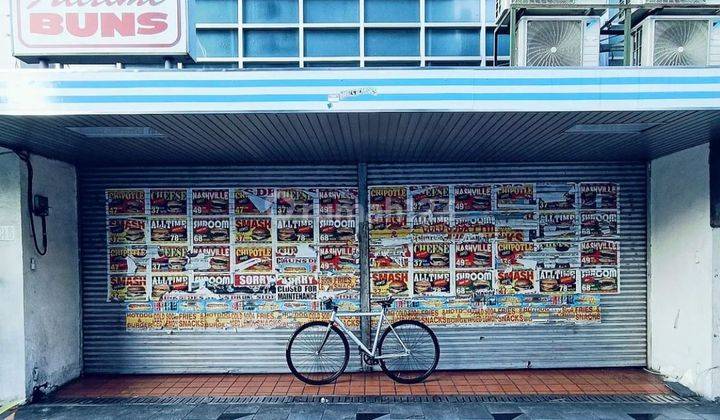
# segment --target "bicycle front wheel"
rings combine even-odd
[[[379,344],[380,365],[385,374],[397,382],[409,384],[422,382],[433,373],[437,366],[440,354],[440,350],[437,338],[430,328],[420,322],[412,320],[403,320],[394,323],[384,331]]]
[[[330,326],[328,322],[314,321],[303,325],[296,330],[289,341],[286,350],[286,361],[292,373],[303,382],[314,385],[328,384],[336,380],[346,369],[349,359],[349,347],[346,337],[336,326]]]

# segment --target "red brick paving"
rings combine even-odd
[[[61,397],[135,397],[158,396],[245,396],[364,395],[381,396],[388,395],[479,395],[492,394],[537,395],[545,394],[576,395],[667,394],[671,393],[659,377],[639,369],[564,369],[560,370],[460,371],[448,371],[436,372],[422,384],[406,385],[396,383],[380,372],[343,374],[335,384],[320,386],[307,385],[288,374],[120,375],[92,375],[81,378],[62,388],[57,395]]]

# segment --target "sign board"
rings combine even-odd
[[[187,0],[10,0],[12,4],[13,47],[15,56],[90,56],[151,55],[174,56],[187,54]]]

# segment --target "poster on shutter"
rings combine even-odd
[[[414,269],[450,269],[450,247],[449,243],[413,243],[413,265]]]
[[[476,242],[486,242],[495,238],[496,230],[495,218],[493,213],[480,213],[476,214],[456,214],[453,221],[451,229],[451,236],[455,241]]]
[[[187,189],[150,189],[150,214],[154,216],[170,216],[187,215]]]
[[[319,243],[349,243],[357,241],[357,221],[354,217],[350,218],[346,217],[334,217],[330,218],[326,217],[321,217],[319,220]]]
[[[187,233],[188,221],[186,218],[152,218],[150,221],[150,242],[158,244],[174,244],[187,243],[188,239]]]
[[[451,290],[451,273],[448,271],[444,272],[413,272],[413,291],[415,296],[450,296]]]
[[[275,255],[275,270],[279,273],[289,274],[300,273],[314,273],[317,269],[317,261],[318,257],[316,248],[308,244],[296,244],[294,245],[277,245]]]
[[[503,271],[498,271],[496,285],[495,289],[501,294],[529,294],[538,293],[538,289],[534,270],[520,269],[519,270]]]
[[[124,273],[130,275],[137,273],[143,273],[147,271],[148,261],[147,250],[147,246],[126,246],[122,247],[108,247],[108,271],[114,273]]]
[[[600,182],[596,183],[580,183],[580,191],[581,209],[617,209],[618,185],[614,183]]]
[[[455,275],[455,289],[457,297],[464,298],[472,297],[477,293],[486,293],[492,290],[493,286],[494,274],[494,270],[456,270]]]
[[[604,267],[602,268],[588,268],[580,270],[581,289],[583,293],[619,293],[619,278],[618,269],[615,267]]]
[[[408,218],[406,214],[371,214],[369,222],[369,232],[371,240],[381,240],[385,238],[405,237],[411,234],[411,229]]]
[[[544,294],[563,293],[575,293],[579,290],[577,285],[578,281],[577,270],[573,269],[542,269],[537,271],[538,277],[540,292]]]
[[[580,246],[579,242],[571,241],[544,241],[536,243],[536,251],[533,253],[537,261],[537,267],[546,269],[563,268],[576,268],[580,266]]]
[[[318,285],[317,277],[312,274],[296,274],[292,275],[279,275],[277,278],[277,300],[313,300],[317,299]]]
[[[277,189],[276,192],[277,197],[276,202],[276,211],[277,215],[296,215],[309,216],[314,215],[314,200],[317,194],[315,189],[305,189],[290,188],[286,189]]]
[[[110,216],[120,216],[145,215],[145,191],[141,189],[134,189],[132,190],[106,190],[107,214]]]
[[[536,185],[536,193],[538,204],[539,211],[576,210],[576,200],[578,188],[576,183],[542,183]]]
[[[186,270],[186,267],[189,261],[188,256],[189,248],[186,246],[161,245],[157,247],[158,251],[157,256],[152,258],[151,266],[152,272],[181,272]]]
[[[614,238],[618,236],[618,215],[617,211],[583,211],[580,213],[581,229],[581,236],[584,238]]]
[[[153,274],[151,277],[151,283],[152,287],[151,292],[151,299],[154,301],[158,301],[172,294],[185,293],[189,292],[189,276],[182,274]]]
[[[538,238],[542,240],[573,240],[577,238],[579,225],[577,222],[577,213],[573,212],[539,212],[539,233]]]
[[[234,272],[244,272],[269,273],[273,272],[273,257],[272,246],[268,245],[258,245],[254,246],[248,245],[243,245],[234,247]]]
[[[450,215],[424,214],[417,214],[412,217],[412,232],[413,240],[418,241],[423,241],[428,242],[433,241],[446,242],[450,233]]]
[[[495,268],[503,270],[516,269],[532,269],[536,268],[537,260],[534,254],[536,250],[535,244],[531,242],[496,242]]]
[[[415,213],[445,213],[449,212],[449,186],[445,185],[426,185],[422,186],[410,186],[409,191],[411,198],[412,211]]]
[[[272,218],[256,217],[235,217],[234,229],[235,243],[268,243],[272,241],[271,233],[272,231]]]
[[[192,222],[193,230],[193,244],[228,244],[230,239],[230,220],[227,218],[213,218],[194,218]]]
[[[372,213],[406,213],[408,210],[408,196],[407,187],[401,186],[388,186],[384,187],[369,187],[369,211]]]
[[[220,272],[230,272],[230,246],[219,246],[197,245],[198,246],[193,246],[191,255],[189,253],[190,263],[187,268],[195,271]]]
[[[272,209],[274,201],[274,189],[270,188],[244,188],[244,189],[234,189],[234,213],[239,216],[251,215],[268,215],[272,214]]]
[[[495,210],[536,210],[537,204],[535,193],[534,184],[528,183],[522,184],[505,184],[495,185]]]
[[[391,296],[400,297],[405,297],[409,296],[409,276],[408,272],[401,272],[397,271],[391,272],[381,271],[371,272],[371,297],[376,298],[383,298]]]
[[[492,210],[492,186],[487,184],[481,184],[479,185],[455,185],[454,190],[454,207],[455,213],[480,212]]]
[[[360,296],[360,288],[359,277],[356,275],[340,274],[342,275],[319,275],[319,284],[318,299],[324,299],[332,297],[334,299],[340,299],[359,300]]]
[[[493,268],[493,257],[492,244],[487,242],[475,242],[467,243],[457,243],[455,246],[455,263],[454,267],[457,269],[468,269],[489,268]]]
[[[411,254],[409,243],[403,243],[401,244],[385,245],[375,244],[371,244],[369,251],[370,269],[408,269],[410,264]]]
[[[324,274],[352,273],[359,272],[359,248],[353,245],[349,246],[325,245],[319,245],[320,263],[320,272]]]
[[[600,240],[593,240],[589,241],[583,241],[581,244],[581,267],[604,266],[614,266],[618,265],[618,243],[614,241]]]
[[[147,280],[145,276],[109,275],[108,278],[108,302],[128,302],[145,301],[148,299],[147,290]]]
[[[496,235],[497,239],[511,242],[532,241],[537,239],[538,231],[538,213],[534,212],[503,212],[494,214],[495,221]]]
[[[228,288],[232,289],[232,279],[230,273],[195,273],[191,282],[190,283],[190,291],[196,292],[200,289],[204,288],[211,293],[222,294],[228,294]]]
[[[318,193],[319,195],[319,211],[320,215],[353,216],[357,214],[358,200],[358,190],[354,188],[320,188]]]
[[[192,189],[192,215],[229,215],[229,190],[225,189]]]
[[[234,273],[232,288],[227,286],[222,287],[219,285],[212,289],[216,294],[224,294],[241,295],[240,298],[275,299],[277,288],[277,277],[272,274],[246,274]]]
[[[277,242],[304,242],[308,243],[314,241],[315,218],[278,218],[275,220],[276,226],[276,238]]]
[[[142,218],[120,218],[116,219],[108,219],[108,244],[141,244],[145,243],[146,227],[146,219]]]

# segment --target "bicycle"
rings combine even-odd
[[[407,384],[422,382],[434,372],[439,360],[440,350],[437,338],[431,329],[421,322],[412,320],[401,320],[391,324],[387,319],[386,311],[395,299],[391,297],[377,302],[382,309],[378,312],[338,312],[338,305],[330,298],[322,302],[325,309],[332,310],[329,321],[313,321],[300,326],[289,339],[286,349],[286,360],[291,372],[300,380],[311,385],[320,385],[332,383],[346,370],[349,359],[349,346],[346,334],[356,344],[361,352],[364,364],[379,365],[384,373],[396,382]],[[350,331],[341,318],[353,316],[379,318],[371,350],[354,334]],[[387,321],[388,326],[380,336],[382,324]]]

